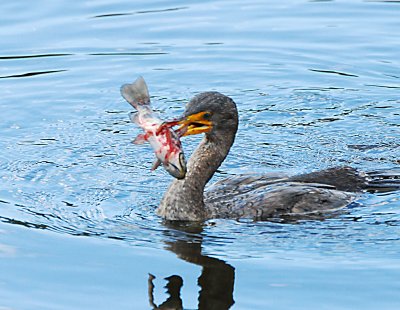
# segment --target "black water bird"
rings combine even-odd
[[[248,218],[256,220],[265,220],[284,217],[317,215],[343,208],[350,204],[356,197],[356,193],[364,191],[383,191],[396,190],[400,188],[400,171],[388,171],[382,171],[367,173],[360,172],[350,167],[339,167],[296,176],[246,175],[240,175],[223,180],[216,183],[204,191],[206,185],[226,157],[234,141],[238,126],[238,114],[236,105],[232,99],[218,92],[205,92],[196,96],[188,103],[180,124],[187,127],[186,135],[205,133],[204,137],[188,161],[186,177],[182,180],[174,180],[164,195],[157,212],[162,217],[168,220],[201,221],[213,218]]]

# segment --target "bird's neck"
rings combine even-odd
[[[219,139],[212,137],[205,137],[189,159],[187,167],[187,174],[183,180],[174,180],[168,189],[163,198],[157,211],[157,214],[168,220],[177,220],[200,221],[207,218],[207,212],[204,205],[203,194],[205,186],[226,157],[235,137],[224,137]]]

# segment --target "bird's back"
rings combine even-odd
[[[204,200],[209,218],[248,218],[258,220],[267,220],[277,218],[318,216],[347,207],[354,200],[357,192],[366,191],[375,191],[396,190],[400,189],[399,171],[388,174],[383,172],[367,173],[361,173],[351,167],[338,167],[301,175],[289,177],[284,175],[241,175],[225,179],[216,183],[209,187],[204,196]]]
[[[210,218],[245,218],[257,220],[266,220],[289,217],[296,217],[303,216],[305,217],[316,216],[343,208],[352,202],[355,196],[354,194],[337,190],[333,187],[329,185],[310,183],[303,183],[290,181],[289,178],[273,178],[260,176],[256,177],[242,176],[244,183],[240,184],[239,182],[240,177],[235,177],[231,185],[229,179],[225,180],[222,185],[217,183],[209,188],[205,195],[205,205]],[[246,183],[252,179],[254,182]]]

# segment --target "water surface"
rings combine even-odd
[[[0,3],[0,138],[0,309],[149,309],[148,274],[154,274],[153,302],[158,305],[167,300],[165,276],[177,275],[183,280],[180,296],[186,309],[308,309],[398,309],[400,284],[399,193],[361,194],[355,205],[339,216],[320,221],[305,221],[297,223],[254,223],[250,221],[212,220],[199,227],[170,227],[153,212],[172,178],[163,171],[150,172],[153,155],[148,146],[135,146],[130,143],[139,131],[127,118],[131,107],[120,97],[119,86],[143,75],[148,83],[154,106],[165,119],[181,114],[185,103],[201,91],[216,90],[232,97],[238,105],[240,126],[235,146],[212,181],[240,173],[269,172],[301,173],[338,165],[349,165],[364,170],[399,168],[400,23],[400,4],[396,1],[288,1],[268,1],[134,2],[130,1],[32,2],[25,1]],[[185,152],[189,154],[198,142],[198,137],[184,139]],[[169,279],[171,287],[179,287],[179,277]],[[176,295],[171,302],[180,303]]]

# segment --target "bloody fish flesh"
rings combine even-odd
[[[151,108],[150,103],[150,99],[148,89],[145,80],[140,76],[136,81],[131,84],[126,84],[121,87],[121,94],[125,100],[133,106],[137,111],[130,114],[130,120],[136,124],[144,130],[144,134],[139,134],[132,143],[139,144],[149,142],[154,150],[156,156],[156,160],[153,165],[152,170],[154,170],[161,164],[173,176],[178,179],[184,178],[186,173],[186,162],[179,137],[184,133],[173,129],[171,128],[179,122],[164,122],[159,118],[155,114]]]

